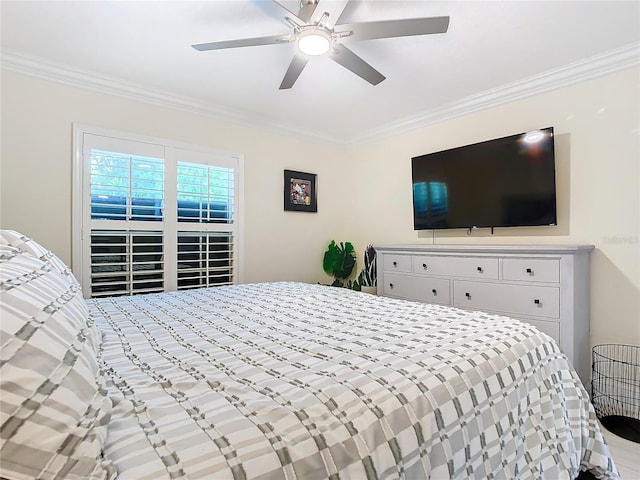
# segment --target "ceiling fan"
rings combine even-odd
[[[283,17],[285,22],[293,29],[292,33],[191,45],[195,49],[201,51],[296,42],[298,49],[286,72],[279,89],[290,89],[294,84],[312,56],[328,55],[331,59],[375,86],[385,79],[383,75],[344,45],[353,41],[408,36],[442,33],[447,31],[449,23],[449,16],[337,24],[338,20],[349,0],[301,0],[298,14],[294,13],[276,0],[270,1],[260,1],[260,5],[269,9],[273,14]]]

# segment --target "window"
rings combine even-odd
[[[127,135],[76,126],[74,130],[74,229],[73,262],[74,272],[80,280],[86,297],[125,295],[238,283],[241,270],[239,193],[241,186],[242,161],[239,155],[174,144],[162,140],[132,137]]]

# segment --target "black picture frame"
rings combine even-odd
[[[289,170],[284,170],[284,211],[312,212],[313,213],[317,212],[317,175],[315,174]]]

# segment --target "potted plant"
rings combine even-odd
[[[359,285],[357,281],[353,282],[352,281],[344,282],[351,276],[356,264],[356,256],[354,246],[349,242],[341,242],[338,244],[332,240],[327,249],[324,255],[323,262],[323,270],[329,275],[333,276],[334,280],[332,286],[353,288],[359,291]]]
[[[361,289],[361,291],[373,294],[377,294],[377,276],[376,255],[376,251],[372,244],[370,244],[365,248],[364,259],[364,266],[360,274],[358,279]]]

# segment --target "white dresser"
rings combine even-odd
[[[589,291],[589,254],[594,247],[589,245],[543,246],[517,245],[473,245],[412,245],[376,246],[378,270],[377,292],[382,295],[502,314],[528,322],[555,339],[578,373],[585,386],[590,378]]]

